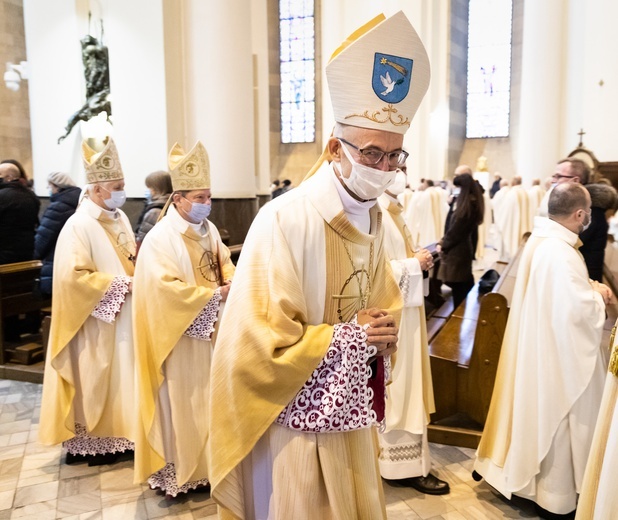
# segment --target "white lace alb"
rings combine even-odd
[[[220,288],[216,288],[213,296],[209,301],[207,305],[203,308],[189,327],[185,330],[184,335],[197,339],[206,340],[210,340],[211,336],[215,329],[215,324],[218,319],[219,305],[222,298]]]
[[[131,277],[120,275],[122,276],[115,276],[110,286],[92,312],[91,316],[107,323],[113,323],[125,300],[125,296],[129,291],[129,286],[131,282]]]
[[[278,424],[300,431],[316,433],[350,431],[369,427],[376,423],[376,412],[372,410],[373,390],[367,385],[372,373],[367,361],[378,352],[376,347],[367,345],[367,335],[364,328],[354,323],[341,323],[335,325],[332,341],[324,358],[295,397],[283,410],[276,420]]]

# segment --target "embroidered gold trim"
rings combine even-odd
[[[378,123],[385,123],[389,122],[395,126],[401,126],[405,125],[410,126],[410,121],[406,116],[405,118],[399,113],[394,120],[393,117],[394,114],[398,113],[398,111],[391,103],[387,106],[382,108],[382,112],[386,112],[387,116],[383,119],[379,119],[380,111],[376,110],[370,115],[368,110],[361,114],[352,114],[345,117],[345,119],[356,117],[362,117]]]

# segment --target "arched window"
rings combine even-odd
[[[281,142],[286,143],[294,143],[315,142],[315,33],[314,0],[279,0],[280,71],[281,117]]]
[[[466,138],[505,137],[509,135],[510,90],[511,66],[512,0],[469,0],[468,43],[467,98]]]

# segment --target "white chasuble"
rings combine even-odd
[[[475,469],[494,487],[509,499],[512,493],[530,499],[554,513],[568,513],[574,509],[592,439],[592,424],[596,422],[605,377],[600,344],[605,314],[605,307],[601,296],[591,288],[583,258],[577,250],[578,237],[563,226],[547,218],[536,217],[534,231],[524,248],[520,262],[489,412],[477,454]]]
[[[362,306],[385,309],[399,320],[401,297],[385,255],[382,241],[381,214],[376,204],[370,210],[370,233],[361,232],[347,220],[335,182],[339,182],[330,166],[325,163],[318,172],[299,186],[264,206],[254,221],[245,242],[219,331],[211,375],[209,458],[212,495],[220,506],[222,518],[271,518],[275,519],[332,518],[385,518],[385,507],[377,461],[377,444],[374,427],[319,433],[295,430],[275,423],[283,410],[298,398],[302,389],[333,347],[339,325],[353,326],[353,319]],[[355,396],[358,383],[352,383],[349,394]]]
[[[133,441],[135,428],[134,389],[134,360],[131,311],[131,293],[123,294],[124,302],[115,302],[119,311],[111,316],[111,323],[91,315],[108,290],[116,279],[128,280],[133,274],[135,243],[130,224],[125,214],[118,210],[114,212],[103,210],[86,197],[63,228],[58,239],[54,264],[54,292],[50,338],[46,362],[39,436],[43,444],[54,444],[71,439],[75,434],[75,423],[85,426],[88,435],[102,437],[123,437]]]
[[[231,280],[234,270],[228,248],[222,243],[217,227],[205,220],[205,227],[192,226],[180,216],[174,206],[170,206],[166,215],[146,236],[139,252],[134,284],[134,310],[136,355],[140,419],[139,424],[139,435],[136,441],[135,472],[136,481],[142,482],[166,464],[173,464],[173,469],[168,468],[160,478],[166,481],[162,486],[158,481],[150,484],[164,489],[172,496],[188,489],[184,484],[207,479],[206,440],[208,436],[208,409],[209,375],[213,345],[211,339],[218,316],[220,296],[215,294],[220,278],[219,269],[223,269],[223,279]],[[205,335],[190,334],[189,329],[205,311],[209,314],[205,319]],[[176,482],[167,482],[166,475],[175,472]]]

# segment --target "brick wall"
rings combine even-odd
[[[21,162],[30,178],[32,174],[32,160],[28,90],[28,81],[21,81],[20,91],[14,92],[6,88],[4,81],[0,85],[0,160],[15,159]],[[26,54],[23,11],[23,0],[0,0],[0,70],[4,73],[7,62],[18,63],[27,59]]]

